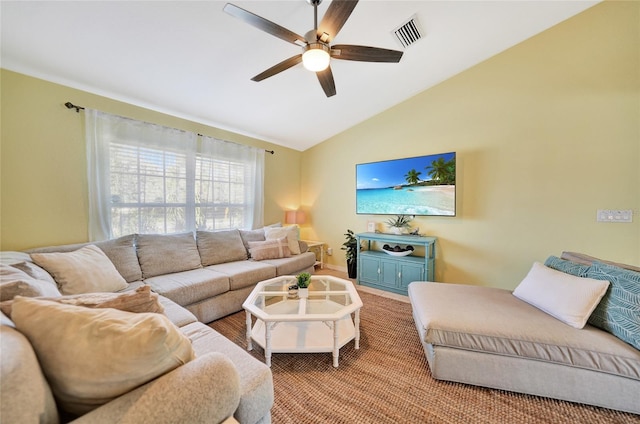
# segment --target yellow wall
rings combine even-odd
[[[605,2],[492,58],[391,109],[348,130],[303,153],[302,204],[310,209],[313,221],[308,237],[327,241],[335,252],[329,259],[330,267],[345,267],[344,254],[340,249],[346,228],[359,232],[366,231],[367,220],[383,222],[389,217],[355,215],[355,164],[410,156],[457,151],[457,217],[418,217],[414,223],[424,233],[438,237],[436,280],[512,288],[520,282],[534,261],[543,261],[551,254],[559,255],[563,250],[579,251],[628,263],[640,264],[640,4],[636,2]],[[635,215],[633,224],[596,223],[596,209],[632,209]]]
[[[0,250],[18,250],[39,246],[87,241],[87,186],[83,115],[63,107],[66,101],[111,113],[212,136],[244,144],[276,151],[275,155],[265,154],[265,223],[282,221],[285,208],[296,208],[299,202],[300,182],[298,178],[301,158],[300,152],[247,137],[138,107],[2,69],[1,74],[1,109],[2,113],[0,171]]]

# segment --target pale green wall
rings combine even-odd
[[[1,74],[1,95],[0,194],[0,250],[17,250],[46,245],[87,241],[87,186],[83,115],[64,107],[65,101],[115,114],[204,134],[244,144],[276,151],[275,155],[265,154],[265,222],[270,223],[283,220],[283,209],[298,207],[300,188],[299,173],[301,156],[300,152],[247,137],[138,107],[2,69]]]
[[[384,221],[389,217],[355,215],[355,164],[403,157],[457,151],[457,218],[421,217],[415,221],[423,233],[438,237],[436,280],[514,288],[535,261],[544,261],[548,255],[570,250],[640,265],[640,4],[636,2],[605,2],[464,72],[419,95],[304,152],[302,164],[302,204],[310,209],[313,227],[307,229],[308,237],[327,241],[335,254],[329,258],[330,267],[345,267],[341,246],[346,228],[362,233],[368,220]],[[596,209],[634,209],[633,224],[596,224]]]

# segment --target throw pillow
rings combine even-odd
[[[134,291],[123,293],[94,293],[43,298],[42,296],[38,299],[49,300],[64,304],[94,308],[112,308],[124,311],[139,313],[145,312],[156,313],[164,313],[164,306],[160,303],[158,294],[151,292],[150,286],[142,286]],[[13,300],[0,302],[0,310],[6,315],[10,317],[12,312]]]
[[[24,272],[33,278],[44,281],[47,281],[55,285],[57,285],[53,277],[45,270],[41,267],[30,261],[23,261],[15,264],[11,264],[11,266],[20,270]]]
[[[258,242],[249,242],[251,259],[258,261],[268,259],[277,259],[291,256],[286,238],[284,236],[283,238]]]
[[[114,265],[100,248],[93,245],[87,245],[75,251],[62,253],[32,253],[31,257],[34,262],[49,272],[55,279],[63,294],[75,294],[95,292],[114,292],[126,288],[127,284],[125,280],[118,272]]]
[[[84,243],[63,245],[59,245],[30,249],[27,253],[63,253],[75,251],[90,244],[94,245],[101,249],[114,265],[120,274],[128,282],[138,281],[142,279],[142,272],[139,264],[134,242],[136,236],[132,234],[109,240],[101,241],[93,243]]]
[[[594,262],[589,271],[588,276],[600,280],[606,280],[611,282],[611,286],[589,319],[589,323],[610,333],[640,350],[640,273],[611,265],[598,262]]]
[[[12,317],[17,329],[27,337],[35,350],[44,373],[50,383],[55,397],[63,409],[73,414],[83,414],[133,389],[178,367],[194,358],[194,354],[190,340],[177,329],[165,315],[150,313],[137,314],[111,309],[92,309],[44,300],[19,297],[14,301]]]
[[[201,268],[201,261],[196,242],[192,233],[184,233],[182,234],[151,234],[137,235],[137,252],[144,279],[167,274],[191,270]]]
[[[31,261],[29,254],[27,252],[11,251],[0,251],[0,264],[8,265],[12,265],[24,261]]]
[[[34,297],[43,296],[56,297],[61,295],[53,281],[53,283],[32,278],[24,272],[12,266],[6,265],[0,265],[0,302],[4,301],[8,301],[16,296]]]
[[[568,260],[562,259],[555,256],[549,256],[545,262],[544,265],[550,268],[569,274],[580,277],[586,277],[589,266]]]
[[[202,266],[208,266],[223,263],[245,260],[247,259],[247,251],[244,246],[240,233],[237,229],[222,231],[197,231],[196,236],[196,241],[201,260]]]
[[[266,240],[272,240],[281,238],[286,237],[289,248],[292,255],[297,255],[301,253],[300,248],[298,241],[298,230],[297,226],[290,226],[286,227],[269,227],[265,228],[265,236]]]
[[[571,326],[575,328],[583,328],[591,314],[609,286],[609,282],[588,278],[577,277],[546,267],[536,261],[527,275],[514,291],[513,295]]]

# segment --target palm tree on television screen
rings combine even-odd
[[[416,184],[420,181],[419,177],[421,174],[421,172],[414,170],[416,169],[411,169],[405,176],[407,183],[411,185]]]
[[[455,159],[446,162],[442,156],[436,160],[432,161],[431,165],[426,167],[428,171],[428,175],[431,176],[432,180],[440,184],[455,184]]]

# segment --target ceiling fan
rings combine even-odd
[[[302,47],[303,52],[279,63],[252,78],[253,81],[261,81],[288,69],[302,62],[308,70],[315,72],[327,98],[336,94],[335,84],[330,65],[330,59],[336,59],[371,62],[399,62],[404,52],[399,51],[358,45],[330,45],[331,40],[336,36],[350,16],[359,0],[333,0],[318,26],[317,7],[323,0],[306,0],[314,9],[314,28],[306,33],[303,37],[277,24],[232,4],[227,3],[223,10],[227,13],[255,27],[283,40]]]

